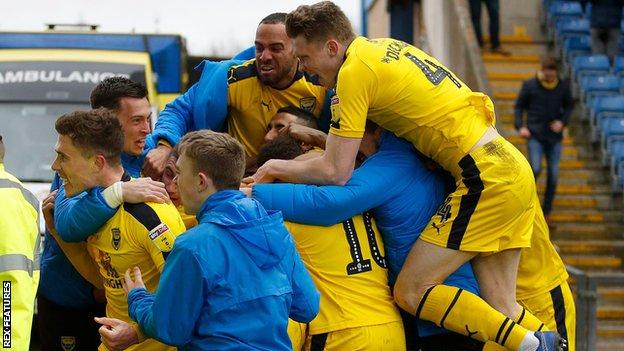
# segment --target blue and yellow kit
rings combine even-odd
[[[524,156],[507,141],[493,133],[495,118],[492,101],[482,93],[474,92],[438,61],[415,47],[394,39],[369,39],[359,36],[347,48],[345,60],[338,73],[335,95],[331,101],[332,119],[330,133],[341,137],[362,138],[367,118],[412,143],[418,151],[434,160],[453,175],[457,183],[457,190],[450,194],[444,206],[448,211],[440,211],[440,216],[435,216],[421,235],[421,239],[436,245],[458,250],[489,253],[507,249],[529,247],[535,211],[539,205],[532,172]],[[473,150],[478,141],[490,131],[492,135],[490,142]]]
[[[394,303],[388,284],[388,275],[382,240],[373,218],[368,212],[329,227],[313,226],[288,222],[284,222],[295,240],[295,245],[321,296],[320,311],[317,317],[309,323],[308,333],[316,344],[319,338],[326,342],[325,349],[354,349],[359,348],[393,350],[405,349],[404,334],[400,315]],[[337,338],[335,332],[344,331],[341,336]],[[382,329],[377,330],[379,325],[383,325]]]
[[[279,108],[290,106],[297,107],[310,112],[318,117],[323,106],[326,93],[326,89],[319,84],[317,80],[298,70],[289,87],[282,89],[275,89],[264,84],[259,80],[255,58],[240,65],[230,67],[228,75],[228,133],[233,136],[242,143],[248,156],[253,157],[257,156],[269,123]]]
[[[136,325],[129,317],[126,296],[123,288],[124,274],[128,268],[139,267],[147,289],[152,292],[156,290],[165,261],[166,257],[173,247],[176,237],[186,230],[175,205],[169,204],[145,203],[133,204],[124,203],[110,220],[95,234],[87,239],[87,246],[90,254],[96,262],[103,278],[107,302],[106,311],[107,317],[114,318]],[[135,345],[127,350],[175,350],[153,339],[147,339],[139,344]],[[105,350],[104,345],[100,345],[100,350]]]

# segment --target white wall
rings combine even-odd
[[[450,61],[450,56],[449,43],[451,40],[449,30],[448,19],[447,15],[448,11],[447,9],[452,2],[448,0],[423,0],[422,3],[424,27],[429,53],[438,59],[443,64],[448,65]]]

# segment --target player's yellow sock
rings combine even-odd
[[[416,317],[434,322],[439,326],[484,342],[492,341],[511,350],[518,350],[525,337],[529,331],[493,308],[476,295],[458,288],[442,285],[437,285],[426,291],[416,311]]]
[[[515,322],[520,325],[529,330],[536,331],[547,331],[549,330],[544,323],[523,307],[519,315],[515,318]]]

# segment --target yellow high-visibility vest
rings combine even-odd
[[[29,346],[35,298],[39,279],[39,250],[40,238],[38,226],[39,202],[33,194],[23,187],[19,180],[4,170],[4,166],[0,162],[0,283],[2,287],[2,343],[0,349],[19,350],[28,350]]]

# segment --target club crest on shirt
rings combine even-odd
[[[73,351],[76,345],[76,338],[73,336],[61,336],[61,346],[64,351]]]
[[[112,228],[111,231],[112,236],[111,243],[112,247],[116,250],[119,250],[120,246],[121,239],[120,230],[119,228]]]
[[[340,129],[340,110],[339,106],[340,100],[338,96],[339,95],[333,95],[331,99],[330,107],[332,118],[330,124],[330,128]]]
[[[316,105],[316,98],[314,97],[305,97],[300,99],[300,108],[304,110],[313,113]]]

